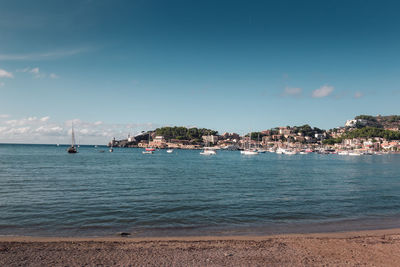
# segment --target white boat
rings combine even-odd
[[[248,147],[241,151],[241,154],[246,155],[258,155],[259,153],[256,149],[252,149],[251,146],[251,134],[252,134],[250,131],[249,138]]]
[[[215,148],[209,147],[209,138],[207,138],[206,146],[204,147],[202,152],[199,153],[202,155],[215,155],[217,154],[215,150],[213,149]],[[208,135],[209,137],[209,134]]]
[[[199,153],[202,155],[216,155],[216,151],[207,149],[206,149],[201,152]]]
[[[283,153],[287,155],[294,155],[298,153],[294,150],[285,150]]]
[[[153,151],[142,151],[142,154],[152,154],[155,152]]]
[[[109,152],[113,152],[113,147],[111,146],[109,150]]]
[[[258,155],[259,153],[258,151],[254,150],[245,150],[240,152],[242,153],[240,154],[247,155]]]
[[[342,151],[338,152],[338,155],[349,155],[349,152],[347,151]]]
[[[169,149],[165,151],[168,153],[173,153],[174,150],[173,149]]]
[[[360,152],[352,151],[354,152],[349,152],[348,155],[351,156],[361,156],[361,153]]]
[[[278,154],[284,154],[285,150],[286,149],[279,148],[275,151],[277,155]]]

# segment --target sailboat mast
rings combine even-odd
[[[73,122],[72,125],[72,137],[71,144],[73,148],[75,145],[75,140],[74,133]]]

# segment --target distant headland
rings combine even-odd
[[[166,148],[195,149],[200,149],[206,146],[211,146],[218,149],[241,150],[246,144],[253,147],[277,151],[280,147],[294,151],[323,149],[339,152],[342,150],[354,150],[368,152],[376,151],[389,152],[396,152],[400,151],[400,115],[381,116],[361,115],[346,121],[343,126],[327,130],[311,126],[307,124],[300,126],[285,126],[277,127],[257,132],[252,132],[242,136],[236,133],[229,133],[227,132],[220,134],[215,130],[202,128],[172,127],[162,127],[151,131],[143,132],[135,136],[129,136],[125,139],[119,140],[114,139],[108,143],[108,146],[119,147],[137,147],[141,148],[152,147],[162,149]]]

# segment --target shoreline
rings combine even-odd
[[[95,266],[99,265],[110,266],[263,266],[319,266],[323,265],[348,266],[358,265],[367,266],[397,266],[400,261],[400,227],[391,229],[327,233],[297,234],[291,234],[256,236],[217,236],[173,237],[82,237],[44,237],[0,236],[0,266]]]
[[[334,238],[365,237],[373,237],[383,235],[393,235],[400,234],[400,228],[389,228],[387,229],[351,231],[326,232],[304,233],[289,233],[265,235],[213,235],[179,236],[156,236],[146,237],[124,236],[115,235],[117,236],[85,237],[43,236],[30,236],[6,235],[0,236],[0,243],[5,242],[116,242],[114,241],[131,242],[158,241],[220,241],[218,240],[226,241],[233,240],[256,241],[260,241],[273,238]]]

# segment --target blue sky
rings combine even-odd
[[[0,142],[67,142],[70,122],[74,120],[83,143],[104,143],[113,136],[122,137],[127,134],[164,125],[196,126],[241,133],[266,129],[277,126],[309,124],[322,128],[332,128],[359,114],[399,114],[400,40],[400,19],[398,12],[400,5],[397,1],[172,1],[0,1]]]

